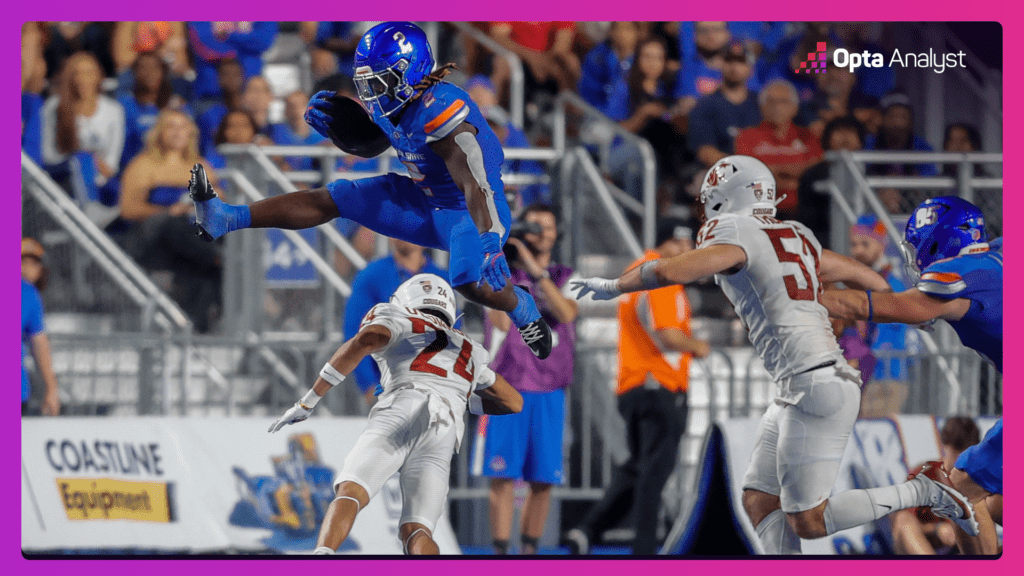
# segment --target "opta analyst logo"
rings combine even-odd
[[[934,72],[942,74],[947,68],[965,67],[963,60],[965,52],[937,54],[930,47],[927,52],[915,53],[911,52],[901,53],[898,49],[894,50],[886,66],[884,54],[866,51],[858,53],[851,53],[843,48],[838,48],[832,52],[832,63],[841,68],[847,68],[854,73],[858,67],[877,68],[898,66],[908,68],[931,68]]]
[[[794,71],[798,74],[802,72],[809,73],[820,73],[826,70],[827,60],[827,53],[826,42],[818,42],[816,52],[808,53],[806,60],[800,64],[800,67]]]
[[[930,47],[927,52],[916,53],[910,52],[902,53],[896,48],[886,64],[885,56],[881,53],[867,51],[851,53],[846,48],[837,48],[832,52],[831,63],[840,68],[847,68],[852,72],[861,67],[876,68],[899,66],[903,67],[932,68],[935,73],[942,73],[948,68],[964,68],[964,52],[937,54]],[[815,52],[808,53],[806,58],[794,72],[798,73],[823,73],[827,68],[827,42],[818,42]]]

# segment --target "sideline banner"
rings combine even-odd
[[[844,454],[839,473],[832,493],[836,494],[851,489],[891,485],[905,481],[910,469],[926,461],[940,459],[941,450],[939,432],[942,420],[926,415],[902,415],[897,417],[858,420]],[[741,502],[743,477],[750,462],[759,418],[730,419],[720,423],[725,439],[725,448],[736,518],[751,542],[755,543],[760,554],[760,542],[743,509]],[[855,527],[821,539],[802,541],[803,554],[855,554],[878,553],[876,534],[880,526],[888,521],[884,519],[875,523]],[[976,418],[982,437],[995,422],[995,418]]]
[[[109,549],[130,548],[198,552],[229,549],[286,553],[311,553],[328,504],[333,500],[333,481],[367,421],[363,418],[314,418],[271,435],[266,432],[272,417],[217,419],[161,418],[38,418],[22,420],[22,549],[27,552],[72,549]],[[402,503],[397,473],[357,518],[352,532],[338,553],[365,554],[403,554],[398,532]],[[442,554],[460,554],[460,549],[446,515],[442,515],[433,534]]]

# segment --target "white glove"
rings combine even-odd
[[[292,424],[306,420],[311,415],[313,408],[308,408],[297,402],[284,413],[278,420],[274,422],[268,430],[269,433],[274,433],[287,424]]]
[[[592,298],[595,300],[610,300],[616,298],[623,293],[616,286],[617,279],[593,278],[585,278],[585,279],[573,281],[570,286],[570,290],[580,290],[576,295],[576,300],[581,300],[589,293],[593,294]]]

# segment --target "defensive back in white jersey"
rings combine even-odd
[[[716,274],[715,278],[748,330],[750,340],[762,359],[766,368],[777,382],[842,356],[825,309],[818,301],[822,290],[819,278],[821,246],[810,230],[797,221],[782,221],[766,216],[748,216],[725,213],[708,220],[697,235],[698,248],[720,244],[740,246],[746,253],[746,263],[740,271],[730,275]]]
[[[372,308],[363,319],[362,326],[379,325],[386,327],[391,333],[391,340],[386,346],[372,355],[380,368],[383,397],[403,387],[416,387],[439,393],[447,402],[460,423],[470,394],[478,388],[485,388],[494,384],[495,374],[488,366],[489,357],[486,349],[458,330],[447,326],[437,318],[414,309],[401,307],[391,303],[381,303]]]

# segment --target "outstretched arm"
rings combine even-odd
[[[327,364],[334,368],[337,372],[345,376],[351,373],[364,358],[386,346],[392,337],[390,330],[384,326],[373,324],[363,328],[355,336],[344,343],[335,353]],[[317,394],[321,396],[334,385],[320,375],[315,383],[313,389]]]
[[[359,362],[368,355],[381,349],[389,343],[392,335],[389,329],[380,325],[372,324],[365,327],[340,347],[321,371],[312,389],[271,425],[268,432],[275,432],[287,424],[292,424],[306,420],[312,412],[316,405],[326,392],[343,381],[347,375],[351,373]]]
[[[842,282],[851,288],[881,292],[891,291],[889,284],[882,276],[869,267],[854,259],[824,248],[821,258],[819,276],[822,283]]]
[[[683,285],[713,274],[722,273],[731,274],[737,272],[746,262],[746,253],[740,246],[728,244],[717,244],[687,252],[675,257],[649,261],[626,272],[617,279],[590,278],[572,282],[571,288],[580,290],[577,294],[577,299],[581,299],[587,294],[593,292],[595,300],[607,300],[625,293],[649,290],[671,285]]]
[[[832,317],[853,320],[869,320],[879,323],[901,323],[914,325],[937,319],[960,320],[970,308],[970,300],[963,298],[944,300],[927,295],[916,288],[898,293],[890,292],[871,292],[869,297],[868,291],[854,290],[826,290],[821,298],[821,302]]]

